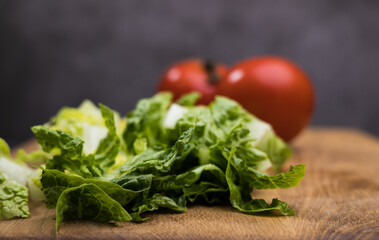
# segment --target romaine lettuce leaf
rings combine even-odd
[[[65,107],[60,110],[55,117],[54,116],[46,126],[55,130],[58,129],[68,133],[73,136],[83,139],[85,143],[83,148],[86,154],[93,153],[97,147],[101,139],[105,137],[107,130],[104,124],[101,114],[100,110],[89,100],[84,100],[78,108]]]
[[[241,124],[249,130],[252,146],[257,148],[267,154],[269,160],[276,170],[279,170],[285,161],[292,155],[292,151],[286,143],[276,135],[271,126],[252,115],[245,110],[236,102],[224,97],[216,97],[215,101],[210,106],[213,118],[219,128],[222,129],[225,134],[229,134],[230,130]],[[271,166],[266,163],[266,167]]]
[[[0,138],[0,157],[11,158],[10,151],[10,149],[8,145],[5,141],[4,139]]]
[[[149,219],[147,218],[142,218],[140,215],[145,212],[158,210],[160,208],[165,208],[180,212],[186,212],[187,208],[186,207],[186,200],[184,195],[183,195],[176,197],[172,196],[170,197],[163,195],[159,193],[157,193],[152,196],[148,198],[143,196],[147,196],[143,194],[141,198],[136,203],[131,209],[134,213],[131,213],[132,219],[132,221],[138,222],[143,221]]]
[[[89,219],[104,222],[114,221],[115,222],[130,221],[133,219],[126,210],[116,201],[105,193],[104,191],[94,184],[89,183],[87,184],[83,184],[77,187],[68,188],[62,192],[57,203],[56,229],[58,232],[58,227],[64,219]]]
[[[27,183],[31,176],[34,175],[35,170],[32,169],[27,166],[26,162],[31,162],[33,163],[37,161],[42,161],[49,155],[39,150],[35,151],[29,154],[27,154],[22,150],[19,151],[16,158],[12,160],[10,153],[10,149],[7,143],[0,137],[0,172],[8,179],[13,180],[22,185],[27,186]]]
[[[9,147],[5,141],[0,138],[0,148],[3,150],[0,150],[3,154],[0,153],[0,174],[3,174],[4,177],[10,180],[13,180],[19,184],[24,186],[28,186],[31,200],[34,201],[40,201],[44,199],[43,193],[41,191],[38,186],[39,182],[40,173],[39,169],[35,169],[29,168],[26,163],[30,163],[35,165],[43,163],[51,156],[40,149],[34,151],[28,154],[24,150],[20,149],[17,153],[16,158],[12,159],[10,155],[10,151]]]
[[[6,179],[4,175],[0,171],[0,220],[5,219],[9,219],[21,217],[21,218],[25,218],[30,216],[28,205],[28,189],[24,186],[12,180]]]
[[[38,165],[40,165],[46,163],[49,158],[51,158],[51,155],[45,152],[41,149],[38,149],[29,153],[26,153],[24,149],[19,149],[17,152],[16,156],[13,160],[18,163],[22,164],[23,163],[28,163],[35,166]]]
[[[54,130],[60,130],[65,132],[84,141],[83,150],[85,154],[90,154],[95,152],[102,139],[106,137],[109,130],[106,121],[104,118],[104,105],[99,108],[94,105],[91,101],[87,100],[82,102],[78,108],[65,107],[60,110],[55,117],[53,117],[49,123],[44,125]],[[113,112],[113,120],[117,134],[120,135],[125,123],[125,119],[121,119],[116,111],[108,110]]]
[[[286,203],[274,198],[271,204],[267,204],[265,200],[261,199],[252,199],[251,195],[250,195],[253,188],[249,182],[244,179],[239,175],[237,171],[232,169],[231,164],[228,165],[226,172],[226,180],[227,178],[230,194],[230,202],[234,207],[242,212],[249,213],[255,213],[273,210],[278,210],[284,215],[294,215],[295,211],[290,208]]]
[[[210,203],[215,202],[222,202],[222,199],[219,197],[226,195],[227,191],[227,184],[224,172],[219,168],[215,165],[211,164],[207,164],[196,167],[190,170],[178,175],[169,175],[161,177],[154,177],[153,182],[152,189],[157,192],[165,192],[174,190],[183,194],[184,194],[187,199],[193,202],[199,197],[201,197]]]
[[[133,172],[140,174],[147,174],[161,175],[168,174],[177,170],[183,168],[183,163],[186,158],[194,148],[194,145],[190,142],[193,132],[193,128],[190,128],[182,134],[176,142],[171,148],[159,150],[150,149],[136,156],[122,166],[121,165],[120,172],[122,174],[127,175]]]
[[[116,132],[113,111],[103,105],[100,105],[101,110],[106,126],[108,130],[108,134],[101,140],[95,153],[87,155],[83,154],[83,149],[84,141],[77,137],[72,136],[68,133],[61,130],[54,130],[44,126],[34,126],[32,130],[43,150],[54,155],[53,158],[49,159],[46,164],[46,169],[56,169],[62,171],[69,171],[74,174],[87,178],[104,176],[102,175],[106,174],[107,169],[115,163],[115,159],[119,151],[120,141]]]
[[[32,172],[32,169],[31,169],[24,164],[20,164],[14,161],[9,158],[4,157],[0,157],[0,173],[2,173],[7,179],[11,179],[22,185],[26,186],[29,177]]]
[[[98,179],[86,179],[82,177],[75,175],[70,175],[57,170],[43,169],[42,173],[41,180],[42,189],[46,197],[46,204],[48,208],[54,208],[58,201],[60,196],[64,190],[74,187],[77,187],[83,184],[93,184],[101,189],[108,195],[113,199],[120,203],[120,204],[125,205],[135,198],[138,192],[133,190],[126,189],[117,184],[111,182],[106,180]]]
[[[43,169],[41,180],[42,189],[46,197],[46,206],[49,208],[57,208],[57,214],[56,227],[58,228],[63,219],[88,219],[106,222],[111,221],[131,221],[129,213],[121,207],[126,205],[137,196],[139,191],[129,190],[124,188],[117,184],[105,180],[95,179],[86,179],[79,176],[66,174],[60,171],[56,170]]]
[[[196,146],[194,155],[200,160],[198,164],[202,165],[207,164],[212,162],[212,160],[209,151],[213,146],[217,144],[219,140],[223,137],[221,130],[217,127],[214,121],[212,121],[212,116],[211,112],[208,107],[201,106],[189,109],[187,113],[177,122],[176,127],[176,131],[178,134],[190,128],[195,128],[194,133],[192,139],[192,143]]]
[[[177,100],[176,103],[182,106],[188,106],[186,107],[193,106],[194,106],[199,99],[200,99],[201,95],[199,92],[192,92],[188,94],[186,94],[184,95]]]
[[[171,105],[172,95],[168,93],[159,93],[149,99],[143,99],[138,102],[136,109],[131,112],[127,116],[127,124],[123,136],[127,149],[130,154],[135,154],[134,146],[134,142],[140,139],[146,139],[147,143],[149,147],[156,145],[163,145],[167,144],[164,131],[163,124],[164,118],[168,108]]]
[[[108,130],[106,137],[101,140],[99,144],[95,153],[95,161],[98,162],[100,168],[105,169],[111,166],[115,163],[115,159],[119,151],[120,145],[120,140],[117,134],[115,122],[114,111],[113,111],[104,105],[100,104],[101,112],[106,126]]]

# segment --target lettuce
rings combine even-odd
[[[0,138],[0,157],[10,158],[11,157],[10,153],[10,149],[8,145],[5,141],[4,139]]]
[[[54,130],[58,129],[70,134],[71,135],[79,138],[84,141],[83,148],[84,152],[87,154],[93,153],[97,148],[103,138],[107,135],[108,127],[106,122],[103,117],[104,111],[104,106],[99,108],[94,105],[90,100],[84,100],[78,108],[65,107],[60,110],[55,117],[52,118],[50,122],[44,125]],[[121,133],[121,129],[123,129],[125,124],[125,119],[121,119],[118,113],[112,110],[114,117],[113,122],[118,132]]]
[[[5,219],[9,219],[21,217],[21,218],[25,218],[30,216],[28,205],[28,191],[26,187],[12,180],[6,179],[4,175],[0,173],[0,220]]]
[[[42,190],[46,197],[46,206],[57,210],[57,229],[64,219],[87,219],[105,222],[132,221],[140,222],[146,219],[142,213],[165,208],[184,213],[188,202],[229,203],[241,212],[254,213],[276,210],[285,215],[296,214],[286,203],[274,198],[270,204],[262,199],[253,199],[251,195],[253,189],[287,188],[297,186],[304,176],[305,165],[291,166],[289,171],[272,176],[266,175],[265,170],[271,167],[278,170],[291,155],[290,147],[276,135],[271,126],[250,114],[237,103],[224,97],[216,97],[215,101],[208,106],[194,106],[199,94],[189,94],[172,104],[172,95],[168,93],[161,93],[149,98],[140,100],[134,110],[127,114],[126,126],[120,127],[117,113],[100,103],[99,108],[88,102],[83,103],[78,109],[65,108],[53,119],[54,125],[36,126],[31,128],[43,150],[51,156],[42,172],[41,181]],[[101,127],[105,132],[95,136],[96,143],[86,148],[87,136],[87,125]]]
[[[60,196],[57,204],[56,231],[58,231],[58,228],[63,219],[90,219],[105,222],[113,221],[117,222],[124,221],[129,221],[133,219],[126,210],[116,201],[109,196],[102,190],[94,184],[82,184],[82,185],[64,190]]]
[[[63,171],[68,171],[74,174],[88,178],[91,177],[99,177],[106,174],[106,169],[115,163],[115,159],[119,151],[120,144],[120,140],[116,132],[114,117],[113,111],[103,105],[100,105],[103,118],[108,131],[105,137],[101,139],[95,152],[95,153],[87,155],[83,152],[85,142],[81,139],[61,130],[54,130],[44,126],[36,126],[32,127],[32,130],[43,150],[54,155],[54,157],[48,160],[46,164],[46,169],[57,169]]]
[[[194,92],[184,95],[175,102],[178,104],[184,106],[194,106],[199,99],[200,99],[201,95],[197,92]]]
[[[145,139],[147,146],[159,145],[163,145],[167,144],[165,136],[165,132],[162,127],[165,115],[169,106],[170,106],[172,97],[170,93],[160,93],[149,99],[143,99],[138,102],[136,109],[131,112],[127,115],[127,124],[125,130],[123,134],[123,139],[126,145],[127,151],[131,154],[135,154],[134,143],[136,141],[140,141],[140,139]]]
[[[266,163],[268,167],[273,165],[276,170],[279,170],[285,161],[292,155],[292,151],[286,143],[276,135],[271,126],[250,114],[237,103],[224,97],[216,97],[215,102],[210,107],[215,121],[222,130],[227,133],[234,127],[239,124],[241,124],[247,129],[252,140],[252,146],[266,153],[269,157],[270,163]]]
[[[137,195],[138,191],[131,190],[123,188],[117,184],[105,180],[97,179],[86,179],[82,177],[75,175],[64,173],[60,171],[56,170],[43,169],[41,181],[42,188],[44,193],[46,197],[46,206],[49,208],[54,208],[58,204],[59,198],[63,191],[72,188],[77,187],[84,184],[93,184],[98,187],[113,199],[123,205],[127,204]]]
[[[44,200],[44,196],[40,189],[40,181],[39,179],[42,172],[38,169],[33,169],[28,166],[27,163],[34,165],[43,164],[51,156],[40,149],[34,151],[30,153],[26,153],[25,151],[21,149],[17,152],[17,156],[13,160],[10,154],[10,149],[8,145],[4,140],[0,138],[0,174],[2,174],[5,179],[11,180],[20,185],[29,188],[30,197],[32,201],[39,201]]]

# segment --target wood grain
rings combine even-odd
[[[275,213],[263,215],[251,215],[243,214],[229,206],[208,206],[190,205],[187,213],[181,214],[166,212],[152,213],[147,215],[151,218],[143,223],[120,223],[118,227],[113,225],[87,221],[74,221],[62,223],[58,237],[60,239],[200,239],[274,239],[379,239],[379,139],[356,130],[328,128],[318,128],[305,131],[293,144],[295,153],[290,162],[286,165],[303,163],[307,165],[306,176],[298,187],[281,190],[262,190],[253,192],[254,198],[264,198],[268,200],[275,197],[287,202],[297,211],[296,216],[290,217],[276,216]],[[30,203],[31,215],[30,219],[20,219],[0,222],[0,239],[50,239],[56,237],[54,228],[55,220],[55,211],[46,209],[43,203]]]

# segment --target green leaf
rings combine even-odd
[[[234,174],[240,176],[240,178],[249,183],[249,185],[255,188],[262,189],[287,188],[297,186],[301,180],[305,175],[305,165],[298,165],[294,167],[290,166],[290,171],[285,173],[281,173],[275,176],[269,176],[257,170],[261,161],[267,159],[267,155],[263,152],[251,146],[248,141],[245,141],[245,132],[243,128],[237,128],[230,134],[228,139],[223,146],[222,151],[224,156],[228,161],[228,168],[235,170]]]
[[[233,148],[230,154],[229,161],[226,171],[226,178],[229,186],[230,194],[230,201],[234,207],[243,212],[252,213],[272,210],[277,209],[284,215],[294,215],[294,211],[285,203],[278,200],[273,200],[272,204],[268,205],[263,199],[252,199],[250,194],[254,188],[262,189],[281,188],[286,188],[296,186],[304,176],[305,165],[298,165],[294,167],[291,166],[290,172],[285,173],[281,173],[275,176],[270,176],[260,173],[249,167],[245,160],[246,159],[239,159],[235,156],[236,148]]]
[[[138,195],[138,191],[131,190],[125,189],[119,185],[105,180],[95,179],[86,179],[79,176],[73,175],[69,175],[56,170],[43,169],[41,178],[42,190],[46,197],[46,206],[49,208],[54,208],[62,192],[73,187],[77,187],[84,184],[93,184],[98,187],[113,199],[118,202],[123,206],[127,204]]]
[[[156,175],[167,174],[176,170],[183,167],[183,162],[192,150],[193,150],[194,146],[190,142],[193,132],[193,128],[190,128],[182,134],[176,142],[175,145],[168,149],[164,150],[157,150],[149,149],[141,154],[137,155],[129,161],[124,164],[120,169],[120,173],[127,175],[133,172],[136,172],[142,174],[150,173]]]
[[[275,170],[279,170],[283,164],[292,154],[290,147],[281,139],[277,136],[270,125],[260,120],[246,111],[237,103],[225,97],[216,97],[216,101],[209,106],[214,120],[219,128],[222,129],[225,134],[229,134],[233,129],[240,125],[250,131],[249,134],[250,142],[253,146],[266,153],[272,165],[274,166]],[[266,168],[270,166],[266,162],[265,164]]]
[[[84,141],[79,138],[74,137],[67,133],[60,130],[53,130],[43,126],[34,126],[31,131],[35,134],[36,139],[44,151],[50,153],[54,150],[59,150],[60,155],[65,156],[63,157],[74,159],[78,159],[82,155],[83,145]]]
[[[247,165],[257,170],[265,170],[272,165],[271,164],[267,154],[254,147],[252,144],[252,139],[249,131],[241,122],[240,124],[231,129],[229,133],[224,135],[224,138],[219,141],[217,145],[213,146],[210,151],[213,161],[224,169],[226,169],[227,164],[234,147],[233,156],[236,160],[236,166],[244,159]]]
[[[94,156],[90,156],[86,158],[82,155],[83,145],[83,141],[76,137],[71,136],[71,135],[60,130],[53,130],[43,126],[34,126],[32,130],[43,150],[54,155],[53,158],[49,159],[46,164],[46,169],[56,169],[62,171],[71,171],[69,172],[85,177],[99,176],[101,173],[97,166],[92,166],[92,162],[94,162]]]
[[[115,221],[114,222],[130,221],[133,219],[129,214],[120,204],[107,194],[100,188],[94,184],[88,183],[76,187],[72,187],[64,190],[58,199],[56,211],[56,232],[59,226],[64,219],[87,219],[105,222]]]
[[[14,159],[15,162],[22,163],[30,163],[33,165],[38,165],[48,162],[46,161],[52,157],[50,154],[49,154],[40,149],[34,151],[29,153],[26,153],[23,149],[19,149],[15,158]]]
[[[101,126],[103,125],[103,121],[101,117],[101,114],[98,108],[89,100],[84,100],[78,108],[65,107],[60,110],[55,117],[54,116],[48,125],[54,129],[59,129],[77,137],[84,137],[86,130],[85,128],[90,125]]]
[[[153,180],[153,186],[154,190],[158,192],[172,190],[181,189],[184,187],[188,187],[200,180],[209,182],[212,181],[215,185],[226,186],[226,181],[224,172],[216,166],[212,164],[205,165],[199,166],[178,175],[168,175],[160,177],[155,177]]]
[[[305,175],[305,165],[303,164],[294,166],[290,166],[290,171],[273,176],[269,176],[263,173],[261,173],[251,168],[247,169],[248,173],[246,177],[250,182],[253,187],[259,189],[267,189],[284,188],[288,188],[297,186]]]
[[[188,94],[186,94],[184,95],[177,100],[176,103],[183,106],[194,106],[201,96],[202,95],[198,92],[192,92]]]
[[[221,202],[223,201],[218,197],[226,195],[227,191],[228,191],[226,179],[224,172],[216,166],[212,164],[207,164],[196,167],[191,170],[181,174],[175,177],[174,182],[174,186],[178,186],[182,189],[185,196],[192,202],[193,202],[201,196],[202,198],[211,203],[216,201]],[[168,182],[166,181],[162,186],[167,186],[163,190],[167,191]],[[157,191],[160,191],[159,187]]]
[[[10,159],[11,157],[10,153],[10,149],[8,145],[4,139],[0,138],[0,157],[4,157]]]
[[[147,149],[147,142],[146,138],[139,138],[134,141],[133,146],[134,150],[137,155],[142,153],[146,151]]]
[[[133,149],[134,143],[137,139],[146,138],[148,146],[152,146],[158,144],[164,145],[167,142],[165,138],[165,132],[162,126],[163,121],[167,110],[170,104],[171,104],[172,94],[168,93],[160,93],[149,99],[143,99],[139,101],[135,110],[128,114],[127,119],[127,125],[123,134],[123,138],[126,144],[129,153],[135,154],[134,147]]]
[[[60,130],[55,130],[42,126],[36,126],[32,128],[37,140],[45,152],[51,153],[55,156],[46,162],[46,169],[57,169],[61,171],[70,171],[70,172],[87,178],[103,176],[106,172],[107,168],[111,167],[115,163],[115,159],[120,150],[120,140],[116,132],[116,128],[114,120],[114,112],[105,106],[100,104],[101,112],[106,126],[108,130],[108,134],[101,140],[95,153],[88,155],[83,154],[83,147],[84,141],[67,133]]]
[[[115,159],[119,151],[120,144],[120,140],[117,135],[115,123],[114,118],[114,111],[113,111],[104,105],[99,104],[105,124],[108,130],[107,136],[101,140],[95,154],[95,161],[98,161],[99,168],[103,169],[111,166],[115,163]]]
[[[182,133],[190,128],[194,128],[194,133],[191,142],[196,146],[194,155],[199,158],[199,164],[202,165],[207,164],[213,162],[218,162],[212,159],[209,150],[214,146],[218,144],[219,140],[223,137],[222,132],[211,119],[212,119],[211,111],[207,107],[199,106],[191,109],[180,119],[176,125],[176,130],[178,133]]]
[[[239,175],[232,169],[231,164],[229,164],[226,171],[226,178],[228,183],[230,194],[230,201],[233,207],[237,209],[242,212],[249,213],[255,213],[269,211],[274,210],[278,210],[284,215],[293,215],[296,213],[284,202],[280,201],[277,199],[273,199],[271,204],[267,204],[265,200],[261,199],[252,199],[250,194],[253,189],[250,184],[243,179],[239,179]]]
[[[286,160],[292,155],[292,151],[288,145],[281,139],[280,138],[275,136],[276,135],[271,135],[264,140],[257,148],[267,153],[275,169],[275,170],[279,170]]]
[[[84,154],[91,154],[95,152],[101,140],[106,137],[108,131],[119,133],[123,127],[124,119],[120,119],[119,114],[115,111],[109,109],[103,105],[99,104],[99,108],[94,105],[91,101],[85,99],[78,108],[64,107],[58,113],[46,126],[54,130],[58,129],[68,133],[73,136],[81,138],[84,142],[83,147]],[[116,128],[113,130],[109,130],[109,128]]]
[[[141,192],[149,190],[151,186],[152,182],[152,174],[146,174],[142,175],[133,173],[131,174],[125,175],[119,178],[114,179],[110,181],[121,186],[125,189],[129,189],[137,192]]]
[[[152,197],[148,198],[142,198],[142,200],[136,203],[132,208],[133,213],[131,215],[133,219],[133,221],[138,222],[143,221],[149,219],[147,218],[141,218],[141,214],[147,211],[154,211],[159,209],[160,208],[166,208],[179,212],[186,212],[187,208],[186,207],[186,200],[184,195],[183,195],[176,197],[170,196],[172,197],[165,196],[159,193],[155,193]]]
[[[30,216],[28,205],[28,189],[24,186],[19,184],[12,180],[7,180],[4,175],[0,173],[0,220],[5,219],[20,218],[26,218]]]
[[[218,96],[213,103],[210,104],[210,110],[212,114],[212,117],[218,127],[226,134],[227,134],[234,128],[242,123],[246,123],[252,120],[254,117],[246,112],[238,103],[225,97]]]

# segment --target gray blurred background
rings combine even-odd
[[[203,1],[155,0],[112,1],[108,0],[40,1],[0,0],[0,135],[13,145],[31,137],[30,126],[44,123],[64,105],[76,106],[86,97],[96,102],[101,102],[124,114],[133,108],[138,99],[153,95],[161,72],[172,62],[193,57],[207,57],[232,65],[240,60],[253,56],[272,54],[288,58],[300,65],[310,76],[315,87],[317,100],[312,125],[320,125],[357,127],[379,135],[379,1],[231,1],[225,0]]]

